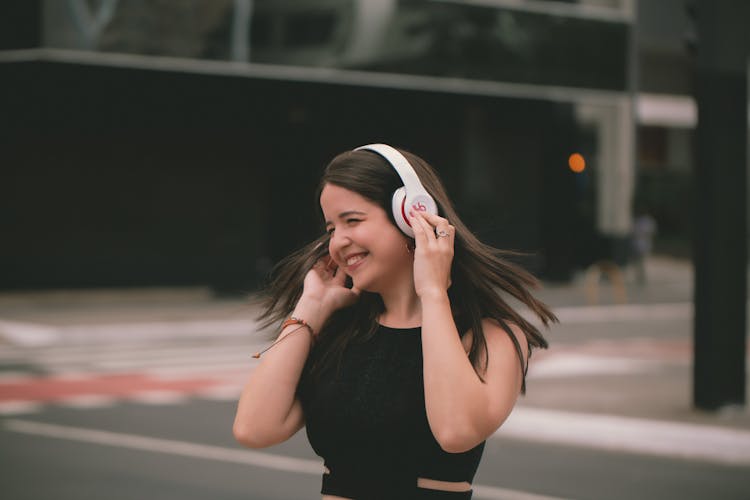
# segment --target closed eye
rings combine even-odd
[[[356,214],[359,215],[365,215],[365,213],[360,211],[353,210],[351,211],[347,211],[339,214],[338,219],[343,220],[346,225],[351,226],[363,221],[364,219],[351,216]],[[326,220],[326,231],[330,236],[335,230],[334,223],[330,220]]]
[[[360,222],[362,222],[362,219],[356,219],[352,217],[352,218],[347,219],[344,221],[348,226],[352,226]],[[331,234],[333,234],[333,232],[336,228],[332,226],[326,228],[326,233]]]

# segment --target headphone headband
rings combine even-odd
[[[375,143],[356,148],[355,151],[360,150],[367,150],[372,151],[380,155],[388,161],[401,178],[407,192],[410,197],[422,192],[427,193],[413,168],[406,158],[396,149],[388,145],[380,143]]]

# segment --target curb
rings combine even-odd
[[[750,466],[750,431],[712,426],[608,415],[592,414],[540,409],[518,406],[493,437],[575,446],[612,451],[637,453],[663,457],[704,461],[736,466]]]

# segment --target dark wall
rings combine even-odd
[[[0,194],[0,288],[209,284],[228,291],[252,288],[269,264],[320,233],[318,210],[313,194],[322,167],[337,153],[368,142],[388,142],[419,153],[439,170],[466,221],[491,244],[538,253],[526,263],[544,272],[545,255],[565,254],[566,235],[539,236],[567,217],[567,195],[559,196],[560,179],[571,144],[559,140],[560,115],[561,107],[548,104],[422,92],[138,70],[37,62],[0,65]],[[470,175],[482,175],[491,186],[477,198],[467,187]],[[480,174],[467,163],[478,144],[486,152]],[[467,129],[484,132],[467,136]]]
[[[41,17],[41,0],[4,0],[0,5],[0,50],[24,49],[40,47],[42,38],[41,31],[42,27],[40,21]]]

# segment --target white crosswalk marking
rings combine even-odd
[[[87,409],[94,408],[104,408],[111,407],[117,404],[116,398],[110,396],[94,394],[83,394],[85,395],[70,396],[57,403],[61,406],[72,408]]]
[[[131,401],[137,402],[150,405],[171,405],[181,403],[190,399],[184,394],[173,391],[143,391],[127,398]]]
[[[5,338],[18,345],[23,345],[31,347],[53,345],[65,342],[80,344],[88,344],[96,342],[119,342],[124,339],[131,340],[153,341],[158,339],[189,338],[203,339],[208,336],[246,338],[258,329],[254,321],[243,318],[236,319],[173,321],[163,321],[103,324],[52,326],[27,322],[11,321],[0,319],[0,339]]]
[[[204,399],[219,401],[237,401],[242,389],[242,385],[224,385],[215,387],[196,392],[197,395]]]
[[[16,367],[12,372],[0,373],[0,382],[23,378],[23,373],[16,368],[21,364],[42,372],[74,377],[95,373],[135,372],[174,374],[200,373],[227,370],[250,369],[255,362],[251,355],[265,344],[261,342],[239,342],[235,339],[207,339],[202,343],[193,342],[185,343],[175,342],[171,345],[154,345],[142,342],[108,345],[75,346],[13,347],[5,347],[0,353],[0,365],[11,365]]]
[[[0,403],[0,416],[18,415],[32,413],[37,411],[43,406],[39,403],[26,401],[4,401]]]

